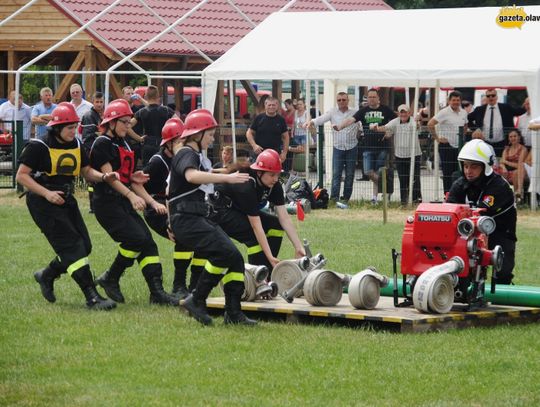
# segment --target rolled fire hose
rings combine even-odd
[[[389,281],[387,277],[379,274],[375,268],[370,267],[358,273],[352,277],[348,286],[348,294],[349,300],[352,306],[357,309],[374,309],[378,304],[380,297],[380,288],[387,286]]]
[[[256,300],[258,295],[264,295],[273,290],[270,288],[262,292],[261,286],[266,285],[265,280],[268,275],[268,271],[267,267],[263,266],[257,266],[245,263],[244,282],[244,292],[241,298],[242,301],[252,301]],[[220,286],[223,292],[224,290],[222,282],[220,282]]]
[[[334,306],[342,299],[343,286],[349,282],[351,278],[350,276],[338,273],[328,270],[314,270],[308,274],[303,287],[304,295],[308,303],[315,306]]]
[[[444,263],[430,268],[420,275],[417,281],[412,295],[415,308],[420,312],[445,314],[450,311],[454,302],[454,287],[457,282],[456,274],[462,271],[464,267],[464,262],[460,257],[454,256],[448,261]]]
[[[309,258],[305,257],[301,259],[289,260],[283,260],[276,265],[272,271],[271,280],[277,284],[279,293],[281,294],[291,288],[297,283],[303,279],[307,274],[306,268],[309,268]],[[302,289],[295,295],[298,297],[302,295]]]

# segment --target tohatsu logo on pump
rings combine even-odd
[[[418,221],[423,222],[451,222],[451,217],[450,215],[446,215],[426,214],[418,214]]]

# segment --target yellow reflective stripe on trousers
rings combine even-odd
[[[211,274],[215,274],[220,275],[218,274],[223,274],[229,269],[226,267],[218,267],[211,264],[210,261],[207,261],[204,268],[207,271]]]
[[[71,264],[67,269],[67,273],[71,276],[74,272],[83,267],[89,264],[89,260],[88,257],[84,257]]]
[[[269,229],[267,233],[266,234],[267,237],[283,237],[284,235],[284,231],[282,230],[273,229]]]
[[[133,259],[137,258],[140,254],[140,252],[137,252],[125,249],[120,246],[119,247],[119,253],[123,256],[127,258]]]
[[[247,254],[250,255],[261,252],[263,251],[261,246],[260,245],[256,245],[247,248]]]
[[[139,264],[141,269],[143,269],[146,265],[151,264],[158,264],[160,263],[159,256],[148,256],[140,260]]]
[[[196,258],[194,257],[191,262],[191,265],[194,266],[205,266],[205,265],[207,261],[206,259]]]
[[[224,285],[232,281],[244,282],[244,273],[234,272],[229,272],[222,278],[222,282]]]
[[[88,192],[94,192],[94,187],[92,185],[88,185],[88,189],[87,187]]]
[[[187,260],[192,258],[193,252],[179,252],[175,251],[173,254],[173,259],[178,260]]]

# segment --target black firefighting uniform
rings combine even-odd
[[[204,301],[208,296],[213,288],[222,280],[226,298],[240,298],[244,290],[244,262],[241,254],[224,231],[207,217],[209,208],[205,201],[205,193],[213,190],[212,185],[204,186],[189,183],[185,177],[186,170],[192,168],[202,171],[210,171],[211,167],[209,160],[189,146],[185,146],[173,157],[171,165],[171,177],[169,187],[169,202],[170,222],[176,241],[189,250],[196,252],[200,257],[207,260],[193,293],[194,300]]]
[[[221,184],[216,187],[214,198],[210,201],[213,205],[214,209],[211,219],[222,227],[228,236],[247,246],[248,263],[255,265],[265,265],[272,271],[272,266],[258,242],[252,227],[247,216],[259,216],[273,256],[277,258],[282,242],[284,231],[277,217],[262,211],[268,202],[277,206],[285,205],[283,186],[278,182],[271,188],[267,187],[261,183],[255,170],[249,169],[250,178],[248,182],[240,184]]]
[[[164,205],[166,204],[166,196],[167,180],[169,176],[172,157],[167,156],[162,147],[159,152],[150,158],[148,164],[144,167],[143,172],[149,175],[149,181],[143,185],[148,193],[158,202]],[[175,288],[178,284],[185,286],[187,269],[191,262],[191,280],[189,286],[190,291],[194,289],[197,280],[205,264],[206,260],[194,255],[194,252],[188,250],[176,241],[173,256],[175,271]],[[144,211],[144,217],[148,225],[158,234],[167,239],[169,238],[167,231],[168,223],[168,214],[163,215],[159,214],[151,207],[148,205]]]
[[[27,207],[33,219],[52,247],[57,256],[50,263],[48,273],[55,278],[62,274],[67,273],[76,280],[83,289],[93,284],[88,257],[92,248],[91,241],[86,226],[79,210],[77,202],[73,194],[73,181],[80,173],[80,169],[89,165],[89,159],[79,140],[75,138],[72,142],[63,144],[58,142],[55,137],[49,134],[43,140],[33,139],[26,145],[19,158],[19,162],[33,169],[33,178],[40,184],[51,191],[63,191],[65,203],[61,205],[52,204],[45,198],[28,190],[26,198]]]
[[[100,183],[95,186],[94,198],[94,209],[96,218],[100,224],[107,232],[113,240],[119,243],[118,253],[109,270],[113,275],[120,275],[137,260],[144,276],[148,280],[154,277],[162,277],[162,267],[160,263],[157,246],[150,231],[144,221],[133,208],[128,198],[124,197],[106,183]],[[96,139],[91,149],[90,160],[92,167],[98,170],[106,163],[110,163],[114,172],[118,172],[122,183],[129,188],[130,184],[130,178],[134,169],[134,154],[125,140],[119,137],[111,137],[103,135]]]
[[[82,135],[83,145],[88,155],[90,154],[91,147],[97,136],[96,133],[98,132],[99,124],[102,119],[100,114],[92,107],[88,112],[83,115],[80,126],[82,130]],[[90,211],[93,212],[93,200],[94,184],[87,181],[87,189],[89,196]]]
[[[498,174],[493,173],[489,176],[482,175],[479,179],[472,182],[467,181],[465,177],[461,177],[453,183],[448,196],[447,202],[452,203],[469,203],[479,208],[486,208],[484,215],[493,217],[496,223],[496,229],[488,238],[488,248],[493,249],[496,245],[500,245],[504,253],[504,259],[502,269],[498,274],[496,280],[496,284],[511,284],[513,277],[512,273],[515,263],[515,247],[517,239],[516,234],[517,213],[514,199],[514,195],[508,182]]]

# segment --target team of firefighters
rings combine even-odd
[[[211,162],[202,154],[213,141],[217,123],[209,110],[201,109],[191,112],[183,122],[176,118],[169,119],[163,128],[160,151],[151,158],[142,171],[135,171],[135,155],[125,140],[133,113],[125,100],[117,99],[105,108],[98,136],[88,151],[75,135],[79,119],[71,103],[61,103],[53,110],[47,136],[44,140],[35,139],[28,143],[20,157],[17,181],[27,189],[26,202],[32,218],[54,250],[55,256],[47,266],[34,274],[46,301],[55,302],[54,280],[67,273],[75,280],[85,295],[87,308],[99,310],[109,310],[126,301],[119,284],[122,274],[137,261],[149,288],[151,304],[179,305],[199,322],[208,326],[213,322],[206,309],[206,300],[214,287],[221,281],[225,295],[225,324],[257,324],[242,312],[240,302],[244,289],[244,259],[230,238],[247,246],[248,263],[267,267],[270,271],[279,261],[278,256],[283,236],[287,234],[298,258],[306,254],[285,207],[284,192],[279,179],[282,168],[279,154],[271,148],[260,153],[251,165],[233,164],[227,171],[213,172]],[[509,186],[498,179],[491,169],[491,151],[480,140],[473,140],[460,152],[463,176],[450,193],[451,202],[474,202],[496,218],[499,239],[490,239],[490,246],[503,242],[513,267],[513,253],[515,246],[515,207]],[[79,174],[94,185],[93,209],[98,222],[118,245],[118,251],[107,271],[94,280],[88,258],[92,248],[90,238],[73,193],[73,181]],[[162,268],[156,243],[148,226],[161,236],[174,242],[174,280],[172,293],[165,292],[162,282]],[[500,283],[511,283],[512,268],[499,274]],[[276,216],[260,210],[268,203],[273,205]],[[103,288],[108,298],[99,295],[96,284]],[[188,267],[192,273],[187,284]],[[137,212],[143,211],[145,221]]]

